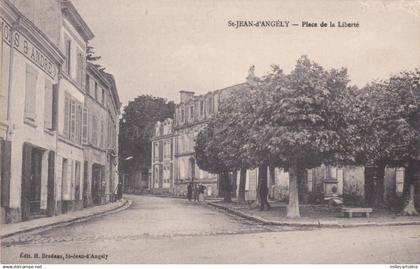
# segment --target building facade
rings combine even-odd
[[[1,50],[1,82],[0,111],[1,167],[1,182],[2,220],[8,222],[25,220],[42,215],[51,215],[54,211],[54,176],[57,134],[57,120],[54,104],[57,100],[57,86],[59,79],[60,68],[65,59],[62,51],[9,1],[1,1],[1,31],[2,35]]]
[[[87,64],[86,82],[85,111],[86,115],[83,130],[86,132],[84,144],[84,167],[85,171],[84,176],[84,190],[83,194],[85,206],[95,204],[103,204],[113,200],[117,185],[117,161],[116,157],[118,153],[117,144],[118,117],[120,108],[118,95],[114,95],[115,82],[112,76],[99,69],[92,63]]]
[[[91,192],[91,176],[87,168],[85,157],[89,140],[88,131],[94,127],[88,120],[89,115],[86,98],[86,53],[88,41],[93,38],[93,34],[70,1],[42,0],[27,1],[19,0],[2,0],[0,4],[1,12],[1,109],[0,130],[1,152],[1,213],[3,222],[17,222],[39,217],[61,214],[91,205],[87,192]],[[108,196],[101,203],[109,201],[118,177],[116,165],[119,101],[113,77],[104,72],[103,80],[107,83],[105,93],[108,97],[109,104],[103,106],[103,112],[92,109],[91,114],[100,114],[104,121],[104,143],[102,148],[105,153],[105,180],[108,187],[103,194]]]
[[[172,193],[174,188],[174,183],[175,173],[174,167],[175,147],[177,138],[174,132],[172,119],[167,119],[161,123],[158,121],[155,125],[155,130],[154,135],[152,139],[152,173],[150,185],[153,191]]]
[[[196,163],[194,149],[196,138],[199,132],[205,125],[211,116],[218,112],[220,101],[233,93],[244,89],[248,85],[244,83],[230,87],[218,90],[199,96],[195,96],[193,91],[180,91],[180,103],[176,105],[174,119],[171,123],[173,133],[167,134],[163,131],[165,125],[158,122],[155,126],[155,135],[152,141],[152,172],[150,189],[157,191],[167,191],[180,196],[185,195],[187,191],[187,187],[190,182],[201,183],[206,187],[206,196],[218,196],[218,175],[212,174],[200,169]],[[172,149],[172,167],[170,172],[167,162],[165,171],[165,154],[159,154],[165,151],[165,141],[167,141],[166,147]],[[167,181],[168,170],[172,178],[169,178],[169,182],[165,181],[164,177]],[[168,119],[163,122],[169,124]],[[169,146],[170,141],[172,141],[172,146]]]

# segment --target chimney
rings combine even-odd
[[[194,92],[190,91],[180,91],[180,101],[181,103],[185,103],[192,99],[194,96]]]

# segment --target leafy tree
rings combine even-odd
[[[158,97],[154,97],[149,95],[143,95],[137,97],[125,107],[120,121],[119,142],[119,152],[120,170],[124,172],[128,172],[139,169],[146,171],[151,167],[151,139],[154,133],[154,126],[157,121],[162,121],[168,118],[173,118],[175,108],[175,104],[171,101]],[[127,160],[126,160],[129,156],[133,157]]]
[[[230,168],[226,164],[221,158],[219,154],[222,150],[222,142],[223,138],[222,134],[224,130],[214,117],[208,123],[205,128],[200,131],[198,135],[196,140],[195,151],[195,155],[197,164],[201,169],[209,172],[215,174],[219,174],[220,179],[219,183],[223,184],[224,194],[224,202],[231,202],[231,185],[229,181],[229,176]]]
[[[298,184],[304,174],[304,169],[316,167],[323,163],[330,164],[354,162],[352,146],[355,142],[351,137],[349,130],[354,124],[350,109],[352,96],[351,91],[347,86],[348,82],[347,70],[342,68],[338,70],[334,69],[327,71],[317,64],[309,60],[306,56],[302,56],[298,61],[293,71],[287,76],[283,75],[279,68],[275,67],[271,75],[265,77],[259,87],[265,88],[266,96],[257,104],[253,127],[257,143],[252,145],[268,150],[269,154],[264,154],[274,162],[287,167],[289,172],[289,204],[286,217],[294,218],[299,217]]]
[[[368,112],[364,115],[362,128],[364,131],[361,135],[364,139],[364,147],[361,155],[366,159],[366,163],[373,165],[376,169],[376,174],[378,182],[376,192],[376,204],[381,204],[383,201],[383,185],[384,171],[386,166],[397,167],[405,167],[406,171],[404,181],[404,189],[405,205],[403,211],[404,214],[413,215],[417,214],[414,205],[414,182],[420,168],[420,90],[419,86],[420,72],[418,69],[411,72],[403,72],[397,75],[391,77],[388,81],[376,82],[367,86],[361,94],[364,106]]]

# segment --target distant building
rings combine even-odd
[[[169,134],[161,134],[158,130],[164,130],[165,122],[168,124],[168,120],[155,125],[155,135],[152,141],[152,184],[150,188],[156,191],[160,190],[165,191],[169,191],[176,195],[185,195],[187,191],[187,185],[191,182],[202,183],[206,188],[207,196],[218,196],[218,175],[212,174],[200,169],[196,163],[194,149],[196,138],[199,132],[206,124],[210,117],[218,111],[220,102],[234,92],[242,90],[248,85],[244,83],[207,93],[196,97],[193,92],[185,91],[180,92],[181,101],[176,106],[175,111],[174,120],[171,124],[173,132]],[[171,155],[172,159],[169,163],[169,147],[174,151]],[[172,171],[170,171],[170,163],[172,164]],[[167,155],[163,154],[159,152],[167,152]]]
[[[152,190],[162,192],[174,192],[174,181],[175,175],[174,171],[175,147],[177,138],[173,128],[173,119],[167,119],[161,123],[158,121],[155,125],[155,131],[154,135],[152,139],[152,170],[151,183],[150,185]]]

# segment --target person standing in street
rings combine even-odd
[[[191,201],[192,197],[193,189],[193,187],[192,183],[189,183],[187,187],[187,197],[188,201]]]

